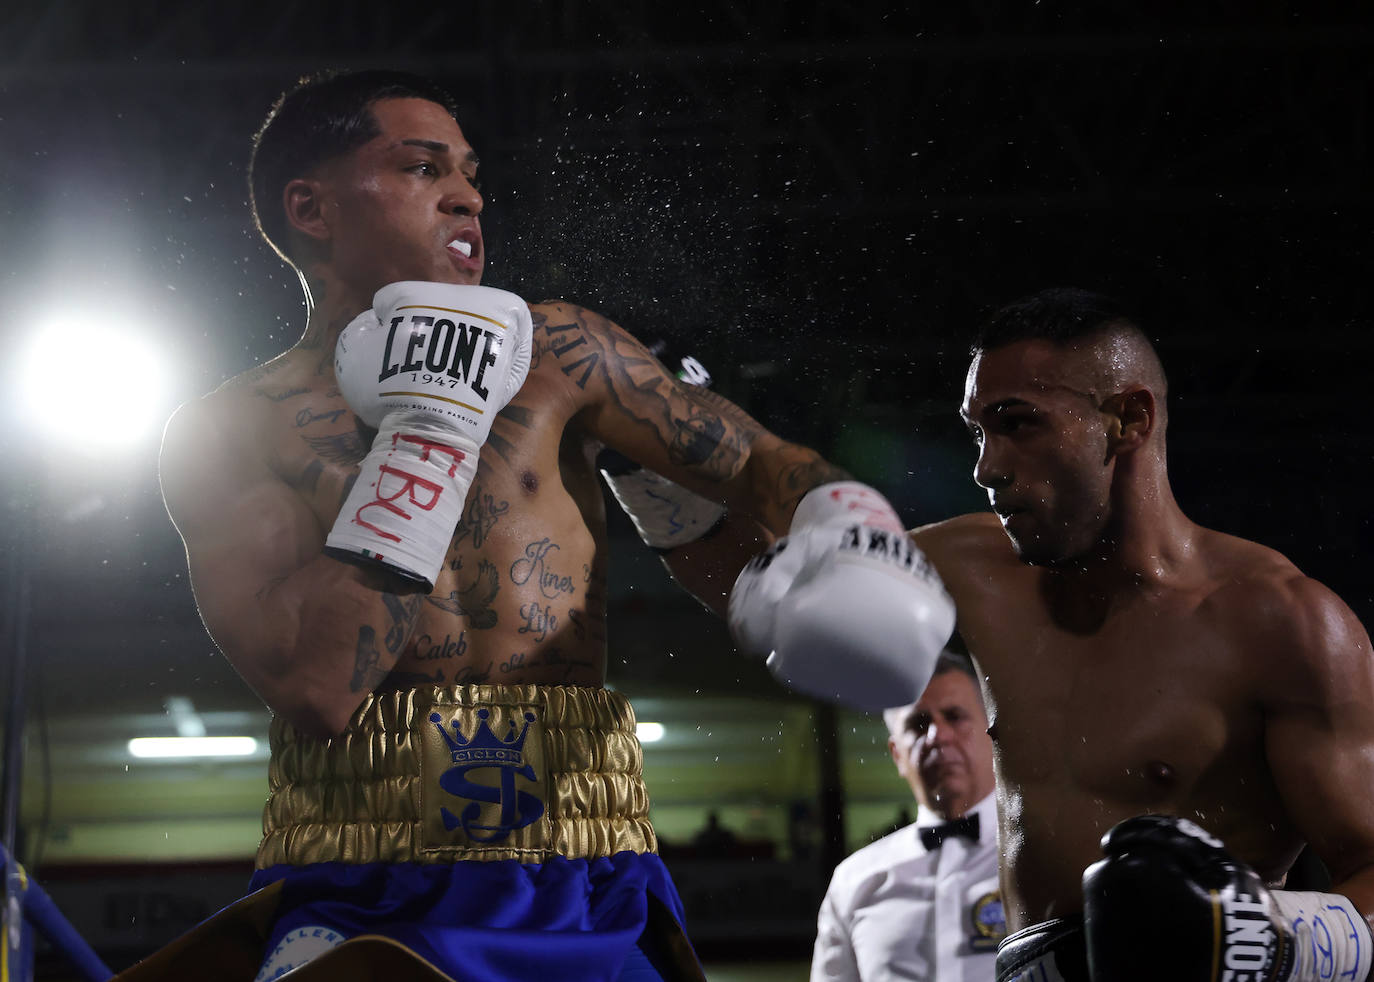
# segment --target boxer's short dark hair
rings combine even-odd
[[[380,132],[370,107],[377,100],[395,98],[419,98],[437,103],[456,119],[458,107],[449,92],[425,77],[399,71],[373,70],[345,73],[332,70],[305,76],[278,98],[254,137],[249,167],[249,193],[255,225],[267,241],[283,258],[292,263],[288,228],[282,203],[282,192],[287,183],[308,174],[321,163],[357,149]]]
[[[1137,320],[1121,303],[1108,296],[1076,288],[1051,288],[1013,302],[997,310],[979,329],[970,348],[971,356],[1021,341],[1042,340],[1057,345],[1066,345],[1095,336],[1108,328],[1123,328],[1139,332]]]

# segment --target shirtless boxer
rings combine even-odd
[[[206,626],[234,667],[273,710],[271,788],[254,884],[272,905],[249,919],[270,925],[252,966],[264,980],[316,956],[336,972],[345,939],[380,934],[457,979],[689,978],[699,972],[677,925],[681,905],[656,854],[632,713],[623,697],[605,690],[605,515],[593,455],[602,444],[792,541],[785,566],[841,601],[856,582],[872,634],[840,637],[833,613],[743,577],[732,614],[781,677],[865,702],[890,701],[893,686],[919,692],[940,648],[894,651],[889,638],[953,623],[946,596],[926,571],[847,548],[840,535],[905,538],[891,506],[807,449],[778,439],[719,396],[678,382],[630,336],[600,315],[568,303],[533,304],[485,286],[476,157],[456,122],[451,98],[426,80],[382,71],[311,80],[284,95],[256,138],[250,185],[262,234],[301,275],[310,311],[303,338],[289,351],[180,410],[168,425],[161,467],[167,506],[186,543],[193,587]],[[245,977],[219,959],[195,969],[200,978]],[[838,656],[844,677],[816,683]]]
[[[1006,308],[993,317],[973,352],[961,412],[979,448],[974,480],[987,490],[994,514],[968,515],[915,530],[912,537],[936,566],[957,604],[958,626],[983,674],[996,756],[1006,916],[1011,936],[1000,949],[999,978],[1083,978],[1085,969],[1080,917],[1086,912],[1092,977],[1099,982],[1139,979],[1364,979],[1371,961],[1366,916],[1374,910],[1374,683],[1367,635],[1345,603],[1271,549],[1195,525],[1182,513],[1171,492],[1166,466],[1166,379],[1147,338],[1109,300],[1079,291],[1052,290]],[[1284,893],[1276,889],[1306,841],[1333,873],[1333,895]],[[1262,469],[1234,477],[1264,494]]]

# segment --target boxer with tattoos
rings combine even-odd
[[[778,540],[741,575],[728,607],[739,640],[797,687],[862,704],[915,698],[954,620],[947,597],[886,502],[806,448],[781,440],[710,390],[680,383],[625,330],[571,302],[532,303],[479,284],[484,264],[477,158],[458,125],[450,96],[423,78],[384,71],[305,79],[279,100],[256,138],[250,178],[255,217],[267,241],[301,274],[310,313],[302,338],[289,351],[178,411],[167,427],[161,470],[167,507],[186,543],[193,587],[207,629],[240,674],[273,710],[271,788],[252,895],[223,917],[261,927],[247,973],[222,956],[195,977],[270,978],[308,962],[297,978],[325,977],[363,957],[430,966],[438,978],[537,979],[699,978],[700,970],[680,928],[681,905],[655,850],[631,708],[606,688],[606,517],[594,457],[603,444]],[[848,604],[865,624],[855,639],[839,635]],[[188,971],[151,960],[140,979]],[[702,544],[714,521],[673,545]],[[223,937],[215,918],[196,930]],[[190,938],[178,952],[206,950]]]

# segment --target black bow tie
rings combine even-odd
[[[976,843],[979,838],[980,826],[978,813],[972,812],[960,818],[933,826],[923,827],[918,830],[922,843],[929,852],[938,848],[946,838],[953,836],[963,836]]]

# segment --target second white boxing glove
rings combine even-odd
[[[616,500],[632,522],[642,541],[657,552],[666,553],[704,538],[722,525],[726,514],[725,507],[643,467],[615,451],[606,449],[598,457],[598,468]],[[657,358],[685,385],[710,389],[712,376],[695,357],[668,352],[672,343],[661,339],[646,343],[646,349]]]
[[[486,287],[408,281],[390,284],[377,292],[372,309],[358,316],[341,333],[336,346],[335,368],[341,392],[354,413],[379,432],[326,542],[326,551],[339,557],[377,562],[432,589],[442,565],[477,467],[479,454],[497,414],[523,385],[531,361],[532,323],[527,304],[513,293]]]
[[[800,502],[787,535],[744,567],[730,595],[728,617],[731,631],[742,650],[766,657],[769,670],[790,688],[868,712],[915,701],[928,683],[935,661],[954,628],[955,609],[935,570],[905,532],[890,505],[877,491],[855,482],[839,482],[814,489]]]

